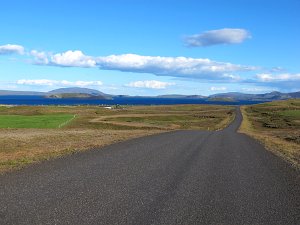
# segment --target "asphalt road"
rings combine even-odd
[[[24,224],[28,225],[41,224],[131,224],[141,225],[146,224],[223,224],[227,225],[260,224],[264,225],[269,224],[295,225],[300,224],[300,191],[299,172],[295,171],[286,163],[266,150],[256,142],[245,135],[236,133],[242,118],[239,112],[234,122],[225,130],[216,132],[200,131],[178,131],[140,138],[113,145],[97,150],[77,154],[31,166],[22,170],[0,176],[0,224]]]

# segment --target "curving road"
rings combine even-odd
[[[23,170],[0,176],[0,224],[119,224],[218,224],[233,225],[252,224],[292,225],[300,224],[300,191],[299,172],[293,170],[289,165],[266,150],[259,144],[245,135],[236,133],[242,119],[239,109],[235,121],[227,128],[221,131],[214,132],[204,131],[177,131],[136,139],[113,145],[97,150],[77,154],[31,166]]]

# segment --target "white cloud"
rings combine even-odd
[[[34,85],[49,86],[53,86],[56,82],[56,81],[44,79],[34,80],[20,79],[22,80],[18,80],[16,83],[20,85]]]
[[[30,50],[30,55],[34,57],[34,62],[37,64],[48,64],[49,62],[48,55],[50,55],[45,52],[40,52],[36,50],[32,50],[31,52]]]
[[[81,87],[86,86],[101,86],[103,83],[100,81],[73,81],[75,82],[69,81],[64,80],[60,82],[62,85],[67,86],[77,86]]]
[[[269,72],[273,72],[271,73],[276,72],[284,72],[285,70],[285,68],[281,67],[277,66],[279,67],[274,67],[269,70]]]
[[[213,91],[226,91],[227,89],[227,87],[211,87],[210,90]]]
[[[187,46],[192,47],[202,47],[214,45],[225,44],[237,44],[241,43],[247,39],[251,37],[249,32],[248,31],[244,29],[239,29],[225,28],[223,29],[206,31],[202,33],[185,37],[184,41]]]
[[[209,59],[201,58],[173,57],[149,56],[144,56],[133,54],[124,54],[122,55],[114,55],[103,57],[99,57],[96,59],[97,65],[100,69],[109,70],[117,70],[127,72],[150,73],[160,76],[187,77],[202,79],[218,79],[225,80],[232,79],[232,77],[225,75],[228,73],[240,71],[249,71],[257,69],[256,67],[246,66],[222,62],[213,61]]]
[[[227,73],[223,74],[224,79],[225,78],[228,78],[232,80],[233,81],[237,81],[241,80],[241,77],[238,75],[228,74]]]
[[[100,81],[76,81],[58,80],[39,79],[35,80],[23,79],[17,81],[16,84],[20,85],[24,85],[43,86],[61,86],[68,87],[76,86],[80,87],[93,86],[101,86],[103,83]]]
[[[147,80],[145,81],[137,81],[129,83],[127,86],[131,87],[140,88],[159,89],[164,89],[168,86],[175,85],[175,83],[164,82],[153,80]]]
[[[231,73],[246,71],[250,71],[257,70],[257,67],[241,65],[223,62],[219,62],[204,58],[173,57],[149,56],[143,56],[135,54],[131,54],[113,55],[101,57],[94,57],[85,55],[80,51],[69,51],[52,55],[41,52],[32,51],[31,55],[35,57],[36,63],[45,65],[69,67],[97,67],[103,70],[117,70],[125,72],[145,73],[149,73],[160,76],[184,77],[191,78],[213,80],[236,80],[240,77]]]
[[[300,74],[293,74],[287,73],[279,74],[261,73],[263,74],[257,74],[257,78],[259,81],[266,82],[270,82],[287,81],[300,81]]]
[[[81,51],[75,50],[77,51],[68,51],[63,53],[59,53],[52,56],[51,57],[50,64],[58,66],[73,67],[95,67],[96,63],[93,57],[88,56],[84,55]],[[48,64],[48,61],[47,63],[44,64]]]
[[[0,46],[0,55],[9,54],[24,54],[24,47],[20,45],[8,44],[6,45],[4,45]]]

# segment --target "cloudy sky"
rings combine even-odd
[[[291,92],[300,90],[300,0],[202,0],[76,0],[72,1],[62,0],[41,1],[35,0],[5,0],[0,3],[0,89],[46,91],[62,87],[72,87],[77,86],[97,89],[110,94],[149,95],[172,94],[192,94],[209,95],[214,93],[235,91],[249,93],[263,93],[273,91]]]

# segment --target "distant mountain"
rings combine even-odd
[[[53,94],[45,96],[47,98],[56,98],[60,99],[73,98],[90,99],[109,99],[109,97],[104,95],[94,95],[83,93],[60,93],[58,94]]]
[[[178,98],[176,99],[181,98],[193,99],[197,99],[202,98],[200,99],[206,98],[205,96],[197,95],[181,95],[173,94],[171,95],[160,95],[156,97],[159,98]]]
[[[217,98],[226,98],[231,99],[235,101],[264,101],[283,100],[293,98],[299,98],[300,96],[300,92],[288,93],[283,93],[274,91],[274,92],[267,93],[263,94],[247,94],[236,92],[222,93],[209,96],[208,99]]]
[[[87,94],[96,96],[101,95],[108,95],[100,91],[94,89],[84,88],[75,87],[71,87],[69,88],[61,88],[50,91],[46,94],[63,94],[72,93],[83,94]]]
[[[11,95],[21,95],[26,96],[24,95],[37,96],[44,96],[48,98],[89,98],[106,99],[110,99],[113,97],[100,91],[92,89],[75,87],[71,87],[73,88],[64,88],[56,89],[48,92],[44,92],[24,91],[16,91],[4,90],[0,90],[0,95],[4,96]]]
[[[293,98],[300,98],[300,91],[298,92],[289,93],[289,95]]]
[[[24,95],[37,96],[41,96],[46,94],[44,92],[40,92],[26,91],[16,91],[4,90],[0,90],[0,95],[4,96],[7,95]]]
[[[198,98],[204,99],[208,101],[218,101],[222,102],[227,101],[227,102],[246,101],[264,101],[283,100],[293,98],[300,98],[300,92],[288,93],[283,93],[274,91],[274,92],[267,93],[263,94],[247,94],[238,92],[234,92],[222,93],[211,95],[207,97],[199,95],[161,95],[156,97],[161,98],[183,98],[188,99],[186,98],[195,99],[200,99]]]
[[[94,89],[84,88],[74,87],[70,87],[72,88],[61,88],[57,89],[47,92],[46,96],[49,98],[76,98],[103,99],[112,99],[112,96],[104,93],[100,91]]]
[[[86,98],[107,99],[111,99],[115,97],[134,98],[166,98],[189,99],[202,99],[208,101],[226,101],[230,102],[243,101],[266,101],[283,100],[293,98],[300,98],[300,91],[291,93],[272,92],[263,94],[247,94],[238,92],[234,92],[222,93],[211,95],[207,97],[199,95],[180,95],[176,94],[153,96],[139,96],[117,95],[110,95],[94,89],[75,87],[69,88],[61,88],[46,92],[20,91],[0,90],[0,96],[11,95],[23,95],[40,96],[44,96],[48,98]]]
[[[230,92],[226,93],[221,93],[210,95],[209,98],[217,98],[215,97],[220,98],[246,98],[252,96],[252,94],[246,94],[238,92]]]
[[[183,98],[188,99],[186,98],[195,99],[200,99],[198,98],[204,99],[208,101],[218,101],[222,102],[226,101],[230,102],[243,101],[266,101],[283,100],[293,98],[300,98],[300,92],[287,93],[283,93],[274,91],[274,92],[267,93],[263,94],[247,94],[238,92],[234,92],[222,93],[211,95],[207,97],[199,95],[161,95],[156,97],[161,98]]]
[[[207,101],[222,102],[237,102],[238,100],[233,99],[235,98],[227,97],[210,97],[205,100]]]

